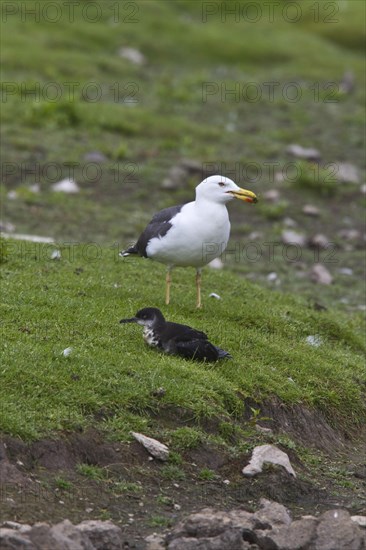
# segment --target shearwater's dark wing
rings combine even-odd
[[[177,324],[168,322],[164,331],[161,336],[161,343],[164,350],[168,353],[179,355],[185,358],[201,361],[216,361],[222,357],[221,350],[209,342],[207,335],[204,333],[186,325]]]

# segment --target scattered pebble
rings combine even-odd
[[[143,445],[148,452],[155,458],[157,458],[163,461],[167,460],[169,456],[169,451],[168,447],[157,440],[146,436],[140,433],[136,432],[131,432],[131,434],[139,443]]]
[[[353,241],[359,239],[361,235],[359,231],[356,229],[344,229],[338,232],[338,236],[342,238],[343,239]]]
[[[84,160],[88,162],[95,163],[102,163],[106,161],[107,159],[107,157],[102,153],[98,151],[91,151],[93,152],[86,153],[84,156]]]
[[[286,152],[298,158],[306,159],[307,160],[319,160],[321,157],[320,152],[314,148],[305,148],[300,145],[295,144],[291,144],[293,145],[289,145],[286,149]]]
[[[310,345],[314,347],[318,347],[322,344],[322,340],[320,336],[318,335],[310,335],[306,338],[306,342]]]
[[[79,193],[80,189],[78,185],[73,179],[67,178],[59,182],[52,185],[52,190],[56,192],[61,192],[70,194],[75,193]]]
[[[289,230],[285,230],[283,231],[282,232],[282,242],[285,244],[294,244],[300,246],[305,246],[306,242],[306,238],[304,234],[299,233],[295,231]]]
[[[178,510],[177,511],[181,510],[181,505],[177,504],[174,504],[174,510]]]
[[[39,193],[40,193],[40,185],[39,183],[35,183],[35,184],[30,185],[28,189],[32,192],[36,194]]]
[[[320,212],[319,208],[313,205],[309,204],[303,206],[302,212],[306,215],[313,217],[316,217],[320,215]]]
[[[230,484],[230,480],[226,479],[224,481],[223,479],[223,484],[228,485]]]
[[[64,357],[67,357],[72,353],[73,349],[72,347],[67,347],[69,348],[64,349],[62,353]]]
[[[297,226],[297,222],[296,221],[289,217],[285,217],[283,220],[283,224],[287,227],[292,227],[292,228]]]
[[[278,273],[272,272],[267,275],[267,279],[269,282],[273,282],[277,280],[278,277],[277,274]]]
[[[343,267],[345,268],[339,268],[338,271],[340,274],[348,276],[352,276],[354,272],[353,271],[351,268]]]
[[[214,298],[218,300],[221,300],[221,296],[220,296],[217,294],[213,292],[213,293],[210,294],[209,297]]]
[[[333,277],[325,266],[321,264],[314,264],[310,272],[310,277],[312,281],[319,284],[323,284],[328,285],[332,283],[333,281]]]
[[[272,189],[263,193],[263,198],[269,202],[275,203],[279,201],[280,197],[280,194],[278,190],[276,189]]]
[[[0,220],[0,231],[2,232],[4,231],[9,233],[13,233],[15,230],[15,225],[9,222],[7,222]]]
[[[331,244],[328,239],[324,234],[319,234],[315,235],[309,239],[309,246],[315,248],[323,249],[327,249]]]
[[[60,260],[61,258],[61,254],[60,250],[54,250],[51,254],[51,259],[54,260]]]
[[[127,60],[136,65],[143,65],[146,61],[146,59],[144,55],[138,50],[134,48],[130,47],[123,47],[118,52],[119,56]]]
[[[357,167],[349,163],[337,163],[337,171],[335,175],[338,181],[343,183],[360,184],[360,177],[359,172]]]

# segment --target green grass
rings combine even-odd
[[[296,297],[269,291],[225,272],[205,270],[203,282],[204,309],[197,311],[194,306],[194,270],[178,270],[174,272],[171,307],[163,306],[164,282],[164,267],[153,262],[135,259],[121,260],[111,248],[99,248],[98,259],[90,262],[92,248],[84,246],[63,247],[61,260],[48,260],[47,255],[51,249],[38,244],[10,241],[8,259],[3,266],[1,276],[2,300],[1,304],[2,358],[0,395],[1,404],[0,431],[25,438],[35,438],[82,426],[96,425],[115,439],[129,439],[129,430],[159,430],[159,419],[155,414],[184,409],[198,428],[172,426],[171,437],[177,448],[184,449],[196,445],[204,431],[202,421],[214,417],[220,420],[223,434],[230,433],[228,424],[241,418],[246,396],[259,401],[277,395],[285,404],[301,403],[325,414],[331,423],[343,427],[357,426],[365,421],[364,391],[366,376],[364,362],[364,325],[361,315],[346,315],[332,310],[318,311]],[[159,306],[170,320],[189,324],[207,332],[212,341],[230,351],[234,359],[213,364],[196,363],[165,355],[143,344],[140,326],[118,324],[121,318],[130,316],[143,306]],[[313,348],[305,341],[308,335],[319,335],[323,344]],[[214,290],[222,296],[222,301],[209,299],[208,294]],[[162,386],[165,390],[164,396],[154,397],[154,391]],[[70,347],[72,353],[65,358],[62,351]],[[103,419],[96,420],[101,409]]]

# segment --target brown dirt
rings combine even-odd
[[[42,520],[57,522],[67,517],[74,523],[87,519],[111,519],[120,525],[131,548],[143,548],[142,538],[153,531],[160,531],[178,521],[181,517],[207,506],[219,508],[233,508],[241,505],[254,510],[260,498],[265,497],[286,504],[295,517],[308,513],[316,513],[335,506],[345,507],[353,513],[366,514],[366,448],[365,439],[350,443],[345,436],[329,426],[324,418],[302,407],[285,407],[276,400],[262,405],[262,414],[272,418],[259,424],[270,425],[278,434],[285,433],[298,444],[313,448],[313,456],[318,455],[318,460],[314,465],[296,450],[281,447],[288,454],[298,476],[295,480],[283,470],[268,466],[262,474],[254,478],[245,478],[240,472],[250,457],[250,452],[243,452],[233,457],[227,450],[206,444],[182,453],[184,461],[180,468],[185,478],[168,479],[164,473],[164,464],[150,459],[148,453],[135,441],[128,443],[109,442],[102,433],[95,429],[79,433],[64,434],[57,439],[46,439],[29,443],[5,435],[0,446],[0,521],[8,519],[31,523]],[[98,481],[81,475],[75,467],[81,463],[103,468],[105,479]],[[208,481],[200,480],[199,473],[204,467],[215,471],[216,478]],[[173,424],[194,422],[182,411],[176,411]],[[132,482],[140,485],[141,491],[133,487],[123,491],[117,482]],[[207,430],[215,432],[215,422]]]

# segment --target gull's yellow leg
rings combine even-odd
[[[166,284],[165,303],[167,305],[169,305],[170,301],[170,296],[171,278],[171,269],[169,268],[167,268],[166,277]]]
[[[196,307],[199,308],[200,308],[202,304],[201,303],[201,270],[199,269],[197,269],[196,274],[196,288],[197,292]]]

